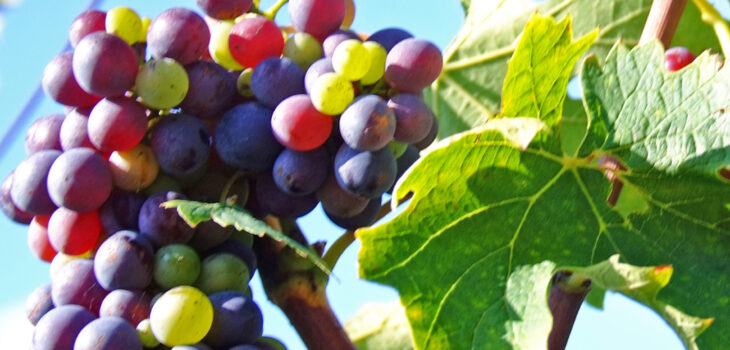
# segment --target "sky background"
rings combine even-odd
[[[14,8],[4,11],[0,19],[0,134],[4,134],[12,121],[21,110],[40,81],[44,67],[66,44],[68,28],[75,16],[86,8],[87,0],[48,1],[44,0],[17,1]],[[677,337],[654,312],[619,295],[608,293],[603,311],[584,305],[581,309],[568,345],[568,349],[684,349]],[[0,214],[0,308],[0,349],[27,349],[32,332],[31,324],[25,319],[24,308],[26,296],[37,286],[49,281],[49,265],[35,258],[27,247],[26,227],[12,222]],[[406,29],[418,37],[434,41],[443,51],[461,25],[463,14],[458,0],[356,0],[357,11],[353,28],[364,33],[371,33],[382,28],[396,26]],[[356,241],[342,257],[334,272],[339,279],[329,284],[327,292],[334,310],[342,323],[351,318],[362,304],[369,302],[387,302],[397,299],[395,290],[357,279],[356,261],[359,245]],[[252,283],[254,298],[262,309],[265,321],[265,334],[279,338],[292,350],[305,348],[283,314],[267,300],[256,276]],[[23,144],[25,131],[33,119],[52,113],[62,113],[63,108],[45,97],[32,116],[13,137],[12,145],[0,151],[0,181],[25,157]],[[163,0],[102,0],[101,9],[106,10],[116,6],[129,6],[141,15],[153,18],[168,7],[179,6],[195,9],[194,0],[167,1]],[[328,222],[319,206],[314,212],[298,221],[311,241],[324,240],[332,243],[343,231]],[[288,21],[285,8],[277,19],[280,24]],[[273,2],[262,0],[263,5]]]

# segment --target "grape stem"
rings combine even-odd
[[[271,20],[274,20],[279,10],[280,10],[282,6],[288,2],[288,0],[278,0],[278,1],[266,10],[261,13],[266,17]]]
[[[228,180],[222,190],[220,195],[219,202],[223,204],[226,204],[228,195],[233,185],[240,177],[244,175],[244,172],[240,171],[236,171]]]
[[[722,16],[713,5],[706,0],[693,0],[693,2],[699,9],[701,13],[701,19],[706,23],[712,26],[715,32],[726,60],[730,57],[730,28],[727,21]]]
[[[665,48],[669,48],[673,37],[682,14],[686,6],[687,0],[654,0],[640,38],[639,43],[640,45],[655,39],[660,39]]]

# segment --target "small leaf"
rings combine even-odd
[[[347,322],[344,326],[345,330],[358,349],[363,350],[409,350],[413,349],[413,344],[410,329],[403,306],[397,300],[389,303],[368,303],[361,306],[354,317]]]
[[[162,207],[169,209],[173,208],[177,208],[178,215],[190,226],[194,228],[202,222],[211,220],[211,213],[214,207],[205,203],[183,200],[171,200],[162,204]]]

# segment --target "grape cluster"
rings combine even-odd
[[[90,10],[79,15],[70,26],[69,39],[75,50],[55,56],[43,73],[42,85],[46,94],[67,108],[66,113],[41,117],[28,128],[25,143],[27,158],[1,183],[0,207],[11,220],[28,225],[28,246],[37,257],[50,263],[51,282],[34,290],[27,300],[27,316],[34,325],[34,349],[279,349],[283,345],[262,335],[263,317],[247,286],[258,265],[250,234],[208,222],[190,228],[174,211],[160,205],[174,199],[235,203],[257,215],[296,218],[311,212],[319,202],[332,222],[348,230],[370,225],[378,215],[382,196],[438,135],[436,118],[423,99],[421,92],[439,76],[443,60],[437,47],[398,28],[387,28],[366,37],[343,28],[353,21],[354,5],[347,0],[291,0],[288,7],[292,26],[283,28],[259,13],[250,0],[196,0],[206,17],[185,8],[170,8],[151,20],[123,6],[105,12]]]

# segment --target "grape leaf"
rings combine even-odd
[[[612,153],[599,148],[581,157],[564,154],[559,148],[543,147],[559,138],[550,122],[528,117],[546,117],[550,104],[541,104],[536,115],[494,119],[472,130],[451,136],[431,148],[401,179],[394,190],[393,203],[412,193],[411,200],[401,214],[379,226],[356,231],[363,244],[359,257],[361,277],[396,287],[406,310],[417,349],[488,349],[525,348],[526,344],[546,344],[545,322],[531,322],[525,317],[541,313],[542,303],[530,303],[517,298],[525,307],[521,315],[514,298],[510,302],[509,283],[521,269],[548,261],[557,266],[588,266],[619,254],[632,265],[675,264],[675,279],[658,293],[662,304],[627,293],[657,310],[672,325],[672,316],[679,320],[700,320],[678,313],[682,311],[716,320],[697,340],[700,347],[711,349],[721,348],[730,342],[730,300],[730,262],[726,257],[730,247],[730,210],[727,206],[730,186],[714,174],[688,171],[670,172],[668,168],[637,167],[613,173],[625,185],[615,208],[606,201],[614,188],[595,158]],[[656,43],[633,50],[638,72],[661,69],[663,58],[652,54]],[[542,42],[547,30],[524,33],[521,41]],[[717,65],[704,58],[697,69],[678,74],[691,75]],[[691,333],[676,329],[690,347],[702,328]],[[551,89],[550,101],[564,98],[565,90]],[[516,51],[513,60],[527,60],[531,55]],[[713,138],[700,128],[695,140]],[[682,127],[684,120],[668,120],[669,126]],[[592,120],[601,120],[599,111],[591,107]],[[694,159],[685,159],[677,168],[692,165]],[[623,56],[627,51],[616,49],[612,55]],[[554,67],[556,74],[570,74],[566,71]],[[505,96],[505,101],[515,101],[517,96]],[[628,124],[616,124],[616,128],[631,128]],[[602,103],[624,104],[618,99]],[[593,131],[588,140],[602,134]],[[523,50],[533,50],[534,46],[524,45]],[[534,82],[548,84],[552,84],[548,79]],[[553,115],[562,115],[559,105]],[[642,75],[632,71],[618,74]],[[659,305],[671,305],[670,312]],[[636,111],[643,118],[653,117]],[[520,91],[505,89],[505,94]],[[535,294],[525,292],[523,299]],[[640,105],[650,111],[657,108]],[[614,156],[632,155],[619,152]],[[587,82],[601,83],[597,78]]]
[[[389,303],[368,303],[361,306],[354,317],[349,320],[344,326],[346,332],[358,349],[363,350],[412,350],[413,346],[410,328],[403,308],[397,300]]]
[[[219,203],[207,203],[185,200],[172,200],[161,204],[166,208],[176,208],[178,213],[191,227],[195,227],[202,222],[212,220],[224,227],[233,225],[237,230],[247,232],[255,235],[262,236],[266,235],[273,239],[284,243],[295,251],[301,256],[307,259],[328,275],[331,273],[331,269],[313,249],[306,247],[279,231],[273,228],[264,222],[255,218],[246,210],[236,205],[231,205]]]
[[[523,0],[484,0],[470,2],[464,25],[444,53],[444,70],[427,95],[429,102],[440,120],[439,133],[444,137],[463,131],[480,124],[500,111],[502,86],[507,70],[507,62],[514,51],[518,36],[529,19],[535,12],[561,19],[570,14],[575,18],[573,25],[576,36],[582,36],[600,27],[601,31],[589,52],[603,58],[618,39],[627,44],[636,44],[651,6],[652,0],[549,0],[545,1]],[[684,46],[697,53],[709,48],[717,52],[719,46],[712,27],[702,22],[698,8],[690,1],[681,19],[672,46]],[[585,124],[585,115],[579,101],[566,101],[570,106],[565,106],[576,113],[567,117],[579,126],[569,129],[582,131]]]

